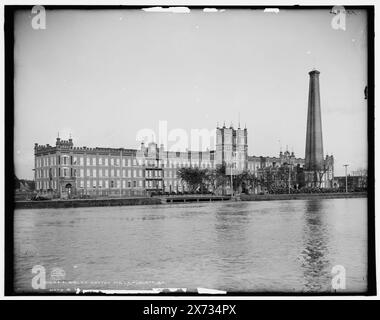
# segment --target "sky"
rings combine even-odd
[[[262,10],[231,10],[208,13],[194,9],[189,13],[167,13],[136,10],[46,10],[46,29],[33,29],[31,21],[35,15],[28,11],[18,11],[15,20],[15,44],[14,48],[15,68],[15,128],[14,153],[16,175],[20,178],[33,179],[34,143],[54,145],[58,132],[61,139],[68,139],[70,134],[75,146],[139,148],[141,140],[136,138],[145,128],[158,134],[160,120],[166,123],[169,135],[179,129],[189,134],[194,129],[214,130],[217,124],[237,125],[240,119],[241,126],[248,128],[248,155],[278,156],[280,149],[294,151],[297,157],[304,157],[308,98],[309,72],[315,68],[320,71],[320,86],[324,153],[333,154],[335,159],[335,175],[344,175],[344,164],[349,164],[349,171],[367,167],[367,102],[364,98],[364,89],[367,84],[367,24],[365,11],[354,11],[346,15],[345,30],[333,28],[331,22],[334,17],[329,10],[282,10],[278,13],[267,13]],[[168,141],[168,148],[176,141]]]

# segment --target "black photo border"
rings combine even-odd
[[[31,10],[33,6],[29,5],[5,5],[4,10],[4,46],[5,62],[4,88],[5,92],[4,111],[5,120],[4,143],[5,147],[4,152],[4,204],[5,250],[4,269],[5,273],[4,286],[4,296],[65,296],[82,297],[73,293],[51,293],[47,292],[41,293],[15,293],[14,288],[14,211],[15,207],[14,202],[14,93],[14,15],[17,10]],[[376,282],[375,236],[375,164],[374,149],[375,145],[374,126],[374,6],[365,6],[344,6],[346,10],[367,10],[367,15],[368,71],[368,110],[367,134],[368,138],[368,212],[367,226],[368,234],[367,291],[363,293],[350,292],[324,293],[313,293],[261,292],[228,292],[224,295],[217,295],[190,293],[181,294],[175,293],[168,293],[149,295],[143,294],[135,296],[143,296],[150,300],[158,296],[176,296],[181,297],[185,296],[210,297],[214,297],[252,296],[269,296],[273,297],[280,296],[309,296],[313,297],[320,296],[375,296],[377,291]],[[230,6],[206,5],[202,6],[182,5],[192,9],[212,8],[229,10],[242,9],[262,10],[266,8],[276,8],[290,10],[311,10],[320,9],[331,10],[333,6],[288,6],[266,5],[253,6],[249,5]],[[101,10],[140,9],[153,7],[146,5],[137,6],[125,5],[121,6],[113,5],[45,5],[45,10]],[[155,5],[163,8],[174,7],[180,7],[177,5]],[[134,297],[134,295],[125,294],[129,297]],[[101,294],[87,294],[91,295],[103,295]]]

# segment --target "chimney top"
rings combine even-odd
[[[321,72],[315,69],[314,69],[308,73],[310,74],[308,75],[319,75],[320,73]]]

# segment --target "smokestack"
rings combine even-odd
[[[305,154],[305,169],[311,171],[322,170],[324,162],[323,151],[322,128],[320,98],[319,76],[320,72],[316,70],[309,72],[310,77],[309,84],[308,112],[307,119],[306,147]]]

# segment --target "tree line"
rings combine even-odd
[[[231,182],[231,177],[226,174],[226,167],[223,163],[223,165],[218,165],[215,169],[205,168],[204,169],[196,167],[187,167],[181,168],[177,170],[177,175],[181,180],[187,187],[190,192],[202,192],[210,190],[213,192],[220,188],[224,189],[226,186],[230,186]],[[258,181],[256,177],[251,173],[247,171],[241,173],[233,176],[233,186],[234,190],[240,187],[247,188],[254,185]]]

